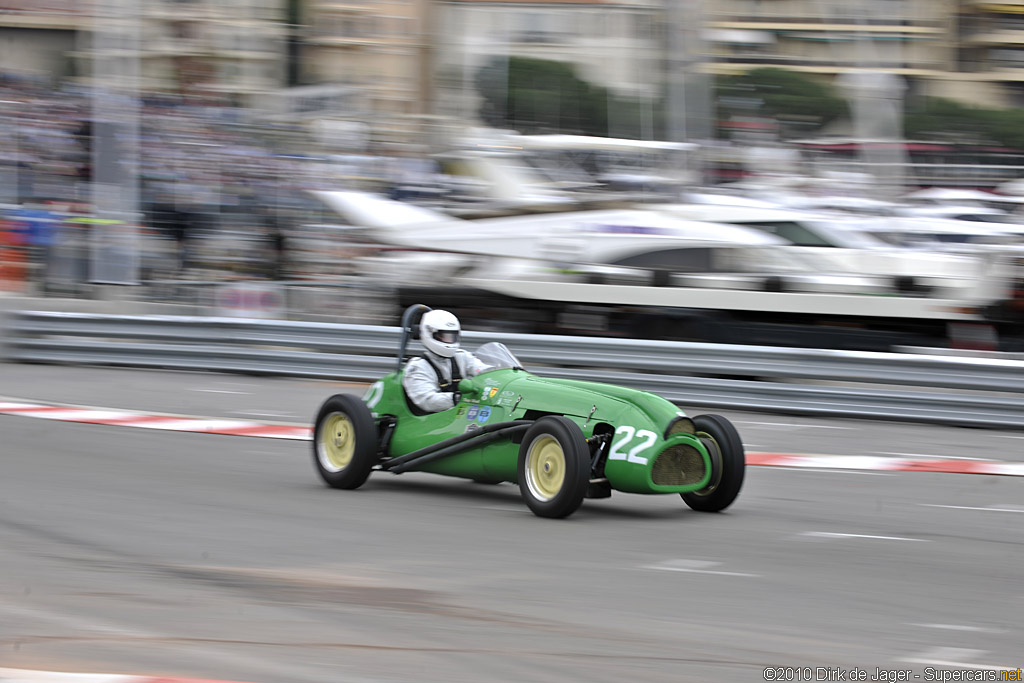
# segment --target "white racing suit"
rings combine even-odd
[[[403,373],[402,386],[408,397],[417,407],[426,412],[438,412],[452,408],[455,404],[455,394],[458,390],[458,380],[476,375],[485,367],[472,353],[459,349],[453,358],[445,358],[426,350],[423,357],[413,358],[407,363]],[[453,374],[453,363],[456,367]]]

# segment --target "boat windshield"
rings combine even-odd
[[[523,369],[521,364],[508,348],[504,344],[497,342],[490,342],[481,346],[475,353],[476,357],[484,367],[480,372],[486,372],[499,369],[513,369],[511,368]]]

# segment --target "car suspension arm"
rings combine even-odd
[[[508,422],[494,423],[440,442],[416,451],[382,462],[380,468],[398,474],[430,461],[458,453],[525,430],[532,424],[533,420],[514,420]]]

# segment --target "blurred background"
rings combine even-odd
[[[859,665],[882,681],[941,668],[952,681],[983,673],[1021,680],[1024,378],[1024,0],[0,0],[0,571],[0,667],[178,675],[271,683],[751,681],[811,676],[809,667]],[[739,427],[749,467],[740,501],[723,514],[690,514],[675,496],[624,496],[589,502],[567,524],[534,519],[515,487],[409,473],[397,481],[377,472],[360,492],[323,488],[309,465],[309,422],[329,394],[358,394],[395,367],[401,311],[415,302],[456,312],[467,346],[498,339],[541,376],[605,382],[659,393],[690,413],[720,412]],[[27,680],[0,668],[0,680]]]
[[[510,307],[507,329],[688,339],[881,349],[904,345],[1023,351],[1021,261],[1024,149],[1024,3],[968,0],[678,0],[523,1],[457,0],[3,0],[0,16],[3,59],[0,63],[0,289],[12,294],[174,303],[220,314],[391,323],[404,305],[426,298],[468,314],[470,324],[495,324],[472,311]],[[514,282],[523,280],[690,288],[703,294],[651,311],[642,291],[612,303],[600,292],[571,300],[556,286],[524,303]],[[840,306],[780,307],[778,298],[757,296],[791,292],[915,299],[882,317],[873,302]],[[656,249],[611,245],[600,256],[579,247],[593,230],[673,235]],[[345,190],[372,193],[421,209],[416,218],[386,219],[383,204],[366,213],[329,198]],[[718,290],[734,290],[719,334],[679,310],[722,310]],[[410,227],[451,217],[453,233],[442,249]],[[532,235],[520,253],[493,240],[527,229]],[[472,261],[423,257],[424,248],[474,254]],[[883,334],[817,334],[837,324]],[[494,222],[559,213],[557,221]],[[529,269],[507,262],[522,255],[535,261]],[[938,315],[929,299],[942,300],[950,315]],[[725,225],[710,242],[708,225]],[[647,215],[588,213],[643,210]]]

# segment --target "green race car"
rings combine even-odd
[[[538,516],[560,518],[574,513],[586,498],[609,498],[612,490],[644,494],[678,494],[694,510],[714,512],[728,507],[737,497],[744,478],[745,458],[741,438],[727,418],[715,415],[686,416],[676,405],[652,393],[616,386],[575,380],[542,378],[526,371],[504,345],[494,342],[482,345],[475,354],[487,369],[458,383],[462,401],[450,410],[423,415],[406,397],[401,382],[408,341],[416,335],[413,319],[429,309],[421,305],[409,307],[402,319],[402,334],[397,369],[373,384],[362,399],[342,393],[325,400],[316,417],[313,440],[314,463],[323,480],[334,488],[353,489],[362,485],[374,469],[394,473],[422,471],[491,483],[516,482],[528,507]]]

